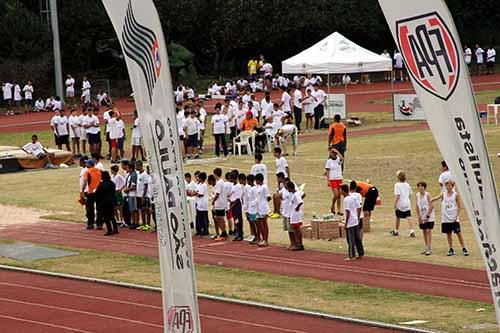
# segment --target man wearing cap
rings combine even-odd
[[[95,163],[94,160],[87,160],[87,169],[83,176],[83,182],[80,189],[80,198],[85,199],[87,222],[87,229],[93,229],[95,222],[95,205],[96,207],[95,193],[101,181],[101,170],[95,167]],[[102,225],[97,225],[97,229],[102,229]]]

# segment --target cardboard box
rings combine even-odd
[[[339,221],[337,220],[321,221],[323,220],[313,220],[311,223],[313,235],[317,239],[329,240],[339,238]]]

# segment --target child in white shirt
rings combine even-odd
[[[268,183],[268,170],[266,165],[262,163],[263,156],[259,153],[258,153],[254,155],[255,163],[251,168],[250,173],[255,176],[259,175],[257,174],[262,174],[264,178],[264,179],[263,183],[267,185]]]
[[[248,215],[248,219],[250,227],[251,232],[253,236],[249,241],[252,244],[257,244],[261,241],[260,234],[257,223],[257,209],[258,201],[256,200],[258,187],[255,184],[255,175],[249,174],[246,178],[248,186],[247,189],[247,202],[246,206]]]
[[[421,181],[417,184],[418,192],[416,195],[416,211],[420,229],[422,230],[424,238],[425,248],[422,254],[429,255],[431,254],[431,244],[432,230],[434,227],[435,221],[435,217],[434,208],[431,199],[430,194],[426,190],[427,186],[426,182]]]
[[[208,206],[208,190],[206,182],[207,176],[206,172],[200,172],[197,176],[198,182],[195,194],[196,194],[196,232],[195,236],[205,236],[209,234],[209,229]]]
[[[330,150],[330,154],[325,166],[325,175],[327,179],[328,186],[331,188],[333,195],[331,207],[331,212],[338,215],[342,216],[341,210],[340,193],[340,188],[343,179],[342,170],[343,157],[338,150],[332,147]],[[335,207],[338,209],[335,212]]]
[[[238,183],[238,177],[235,173],[231,173],[229,178],[232,184],[231,190],[229,198],[231,215],[235,225],[235,229],[234,231],[235,237],[233,241],[243,241],[243,217],[242,206],[243,190],[243,186]]]
[[[346,238],[348,245],[348,257],[344,260],[350,260],[361,259],[364,255],[364,249],[361,238],[359,232],[359,222],[358,215],[359,205],[356,201],[350,194],[348,185],[341,185],[341,192],[344,197],[345,225],[346,234]]]
[[[260,235],[261,240],[257,246],[264,247],[268,246],[268,240],[269,232],[267,219],[269,212],[269,202],[271,198],[268,187],[264,182],[264,176],[261,172],[255,176],[257,187],[257,194],[254,200],[258,201],[257,202],[257,228]]]
[[[411,186],[406,182],[406,177],[405,173],[401,169],[396,174],[398,181],[394,186],[394,192],[396,197],[394,206],[395,210],[396,220],[395,225],[395,229],[389,233],[394,236],[399,236],[400,219],[407,219],[410,228],[409,233],[409,237],[415,237],[415,233],[413,220],[411,218],[411,201],[410,199],[412,192]]]
[[[304,247],[302,242],[302,238],[301,227],[303,223],[304,216],[304,212],[302,194],[299,190],[298,192],[295,185],[292,181],[288,181],[286,185],[287,190],[290,194],[290,225],[293,230],[294,240],[294,244],[291,248],[292,251],[303,251]]]

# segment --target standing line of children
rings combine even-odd
[[[455,183],[449,171],[445,162],[443,160],[442,165],[442,172],[439,178],[439,183],[441,190],[439,194],[433,198],[427,190],[427,183],[423,181],[417,182],[417,190],[415,207],[419,226],[423,234],[425,248],[421,253],[428,256],[432,254],[432,231],[436,222],[435,215],[435,209],[433,203],[437,201],[441,201],[441,232],[447,235],[448,249],[447,256],[453,256],[455,253],[452,234],[455,233],[462,248],[463,255],[468,257],[469,253],[465,245],[464,239],[461,230],[460,219],[460,215],[462,207],[460,196],[455,190]],[[409,226],[409,237],[415,237],[414,225],[411,215],[411,204],[412,188],[406,181],[406,174],[401,170],[396,173],[397,181],[394,187],[395,198],[396,197],[394,206],[396,218],[395,229],[391,230],[390,234],[394,236],[399,236],[400,219],[407,219]]]

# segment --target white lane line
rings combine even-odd
[[[98,297],[74,293],[70,293],[46,288],[42,288],[34,287],[23,285],[0,282],[0,285],[23,288],[31,290],[42,291],[57,294],[61,294],[74,297],[78,297],[97,300],[114,303],[137,306],[162,310],[162,307],[155,306],[139,303],[125,301],[113,298]],[[310,333],[308,332],[300,331],[277,327],[273,326],[254,323],[233,319],[225,318],[216,316],[201,314],[199,316],[220,321],[224,321],[251,326],[279,331],[295,333]],[[60,309],[69,310],[69,309],[50,306],[46,305],[48,307]],[[18,301],[16,302],[22,303],[33,304],[33,303]],[[72,329],[78,332],[89,332],[87,331],[83,331]],[[74,311],[82,312],[78,310],[74,310]],[[51,326],[58,326],[56,325],[50,325]]]
[[[35,303],[27,302],[6,298],[0,297],[0,301],[11,303],[16,303],[18,304],[44,308],[54,310],[69,312],[91,316],[120,321],[123,321],[138,325],[148,326],[158,328],[163,328],[163,326],[155,324],[138,321],[125,318],[107,315],[91,312],[60,307],[43,304],[39,304]]]
[[[36,287],[26,285],[10,283],[0,282],[0,286],[1,285],[26,289],[37,291],[47,292],[57,294],[83,298],[101,301],[111,302],[128,305],[148,308],[162,310],[162,306],[157,306],[127,301],[111,298],[88,295],[76,293],[66,292],[58,290],[46,288]]]
[[[62,329],[68,331],[76,332],[81,333],[95,333],[90,331],[73,328],[65,326],[58,325],[47,323],[49,322],[43,322],[26,319],[17,317],[10,316],[0,315],[0,318],[27,323],[32,324],[49,327],[54,328]]]

